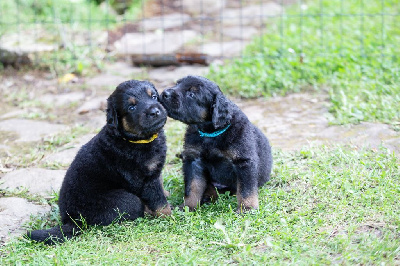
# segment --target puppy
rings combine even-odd
[[[241,213],[253,209],[258,209],[259,204],[258,197],[258,188],[270,179],[272,164],[271,148],[268,140],[258,128],[254,126],[237,106],[225,97],[218,86],[213,82],[203,77],[195,76],[188,76],[179,80],[175,86],[164,91],[159,98],[170,117],[189,125],[185,135],[184,149],[182,153],[185,188],[185,194],[184,205],[193,210],[200,204],[210,200],[216,200],[217,196],[216,189],[220,192],[229,191],[237,194],[238,205],[237,212]]]
[[[158,101],[158,93],[151,82],[131,80],[120,84],[107,100],[107,123],[97,135],[81,148],[67,171],[60,191],[58,204],[63,225],[46,230],[36,230],[27,233],[28,237],[36,241],[51,244],[64,241],[79,233],[84,223],[88,225],[107,225],[121,218],[131,220],[144,216],[145,208],[155,215],[170,215],[171,210],[165,196],[161,176],[161,172],[166,156],[166,140],[162,128],[166,121],[167,115],[165,110]]]

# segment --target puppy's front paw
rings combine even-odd
[[[243,213],[248,212],[253,210],[257,210],[259,205],[258,196],[259,195],[255,194],[246,198],[241,197],[239,193],[238,195],[238,204],[237,213]]]
[[[183,208],[187,206],[189,209],[189,211],[195,211],[200,205],[200,200],[196,198],[194,199],[190,197],[185,197],[185,202],[184,200]]]
[[[171,207],[168,203],[167,205],[162,207],[163,208],[160,208],[155,211],[155,215],[158,217],[163,217],[170,216],[172,212]]]
[[[256,207],[252,207],[242,205],[238,206],[238,207],[236,211],[236,213],[241,214],[245,213],[254,212],[258,210],[258,207],[254,208]]]

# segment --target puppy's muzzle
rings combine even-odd
[[[164,93],[163,91],[161,95],[162,99],[167,100],[169,100],[171,98],[172,90],[170,89],[165,90]]]
[[[163,91],[160,96],[160,101],[164,107],[168,110],[173,109],[178,109],[180,105],[179,98],[178,94],[176,93],[174,89],[168,89],[164,91]]]

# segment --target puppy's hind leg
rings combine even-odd
[[[195,160],[185,161],[183,166],[185,182],[185,193],[184,206],[188,206],[190,210],[196,209],[200,204],[204,193],[207,187],[207,180],[205,176],[205,171],[199,158]]]
[[[86,220],[87,223],[93,225],[93,224],[100,225],[108,225],[114,222],[119,222],[122,220],[134,220],[140,217],[144,217],[144,205],[140,199],[135,195],[123,189],[116,189],[108,192],[101,196],[101,201],[100,206],[93,207],[90,212],[82,215]]]
[[[259,205],[258,194],[258,183],[257,176],[254,170],[255,168],[250,159],[246,159],[236,160],[237,184],[237,195],[238,205],[237,212],[242,213],[252,209],[258,209]]]

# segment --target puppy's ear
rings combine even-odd
[[[221,127],[229,123],[230,123],[232,117],[229,102],[222,93],[218,93],[215,98],[214,103],[212,107],[213,108],[212,113],[212,120],[214,127]]]
[[[113,127],[117,128],[118,126],[118,118],[117,113],[115,107],[113,103],[109,98],[107,101],[107,124],[111,125]]]

